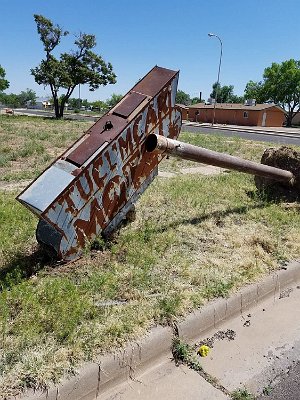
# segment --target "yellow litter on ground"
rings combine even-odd
[[[202,357],[206,357],[208,354],[210,350],[210,347],[206,345],[201,345],[203,346],[199,346],[201,347],[199,348],[197,353]]]

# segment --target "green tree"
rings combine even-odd
[[[194,104],[203,103],[205,102],[202,98],[200,101],[200,97],[193,97],[191,100],[191,104],[193,105]]]
[[[221,86],[220,83],[215,82],[212,87],[212,92],[209,97],[216,99],[217,103],[243,103],[244,101],[244,97],[242,96],[238,96],[234,94],[234,86],[232,85],[227,85]]]
[[[5,104],[5,100],[6,94],[2,92],[0,92],[0,105],[3,104]]]
[[[26,106],[28,101],[31,105],[35,105],[36,103],[36,97],[37,99],[36,93],[32,90],[27,88],[26,91],[20,91],[22,92],[18,95],[19,99],[20,106]]]
[[[7,106],[12,108],[16,108],[21,106],[20,102],[19,95],[11,93],[12,94],[5,94],[3,101]]]
[[[63,118],[64,107],[77,85],[82,84],[89,84],[89,90],[93,91],[103,85],[112,84],[116,82],[116,76],[113,71],[112,65],[104,61],[101,56],[95,54],[92,50],[96,45],[96,40],[94,35],[82,33],[76,38],[75,42],[76,50],[68,53],[61,53],[58,59],[53,54],[54,49],[59,45],[62,37],[68,35],[69,32],[65,31],[58,25],[54,25],[52,21],[41,15],[33,15],[37,26],[37,30],[44,47],[45,57],[36,68],[31,69],[31,73],[34,77],[36,82],[45,86],[50,86],[54,104],[55,114],[57,118]],[[59,96],[59,90],[64,89],[65,93]]]
[[[277,63],[272,63],[271,67],[266,68],[263,75],[265,92],[268,99],[281,106],[285,111],[287,126],[291,126],[293,117],[300,111],[300,61],[290,59],[279,64]]]
[[[230,98],[229,103],[242,104],[243,104],[245,100],[244,96],[240,96],[233,94]]]
[[[117,94],[113,93],[110,97],[110,98],[106,100],[106,105],[107,109],[111,109],[112,108],[122,99],[123,95],[119,94]]]
[[[233,91],[234,87],[233,85],[226,86],[221,86],[220,83],[215,82],[212,87],[212,92],[210,95],[211,98],[216,99],[216,102],[219,103],[228,103],[233,95]]]
[[[262,102],[271,101],[282,107],[285,111],[287,126],[291,126],[293,117],[300,111],[300,60],[289,59],[280,63],[274,63],[269,67],[265,68],[263,76],[263,81],[257,82],[250,81],[246,86],[245,93],[248,97],[256,98],[257,101]]]
[[[71,98],[71,96],[68,100],[68,108],[78,109],[81,108],[81,102],[82,100],[78,98]]]
[[[181,90],[178,90],[176,96],[176,100],[175,100],[177,104],[191,105],[191,100],[190,95]]]
[[[92,102],[91,104],[94,110],[95,109],[100,111],[98,112],[106,112],[108,108],[107,105],[107,103],[103,101],[99,100]]]
[[[245,89],[244,94],[245,99],[255,99],[257,103],[263,103],[268,100],[267,99],[267,98],[264,86],[262,81],[256,82],[250,80],[246,85]]]
[[[6,73],[3,67],[0,64],[0,92],[1,92],[8,88],[9,86],[9,81],[8,81],[5,79]]]
[[[79,109],[81,109],[82,106],[87,108],[90,107],[91,103],[86,99],[76,98],[69,98],[68,103],[68,108]]]

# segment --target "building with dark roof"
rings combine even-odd
[[[215,109],[215,117],[214,122],[220,124],[254,126],[279,127],[282,126],[285,120],[285,116],[284,111],[281,107],[274,104],[255,104],[250,102],[247,104],[232,104],[230,103],[216,104]],[[213,121],[214,108],[214,104],[209,104],[200,103],[189,106],[188,115],[188,119],[195,122],[210,123]]]

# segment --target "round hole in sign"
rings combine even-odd
[[[146,147],[146,151],[148,152],[152,152],[156,149],[157,143],[157,138],[155,134],[150,134],[147,138],[145,143]]]
[[[104,126],[104,129],[107,130],[109,130],[113,128],[113,125],[111,121],[109,120],[107,121],[106,122]]]

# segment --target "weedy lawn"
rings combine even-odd
[[[1,140],[0,151],[0,181],[12,182],[27,179],[31,179],[35,177],[44,170],[47,165],[67,148],[91,126],[92,122],[67,120],[61,121],[53,119],[45,119],[37,117],[13,116],[0,115],[0,136]]]
[[[137,220],[122,229],[114,242],[107,243],[100,239],[90,249],[88,244],[82,260],[63,266],[50,260],[37,248],[34,235],[37,220],[33,215],[13,199],[18,192],[0,191],[0,345],[0,395],[15,395],[26,387],[44,388],[51,382],[57,382],[63,374],[72,374],[83,361],[94,360],[102,353],[124,345],[127,341],[142,335],[154,324],[168,324],[215,297],[225,296],[240,287],[283,265],[287,261],[300,256],[299,234],[300,224],[299,204],[275,203],[257,193],[252,177],[244,174],[226,171],[218,175],[183,174],[181,169],[197,165],[176,159],[164,160],[161,170],[177,173],[170,178],[158,177],[137,203]],[[14,182],[33,177],[88,127],[89,123],[22,118],[5,118],[0,120],[0,153],[2,157],[1,180]],[[182,133],[179,140],[259,161],[265,145],[261,143],[207,135]],[[27,147],[34,150],[20,157],[19,150]]]

